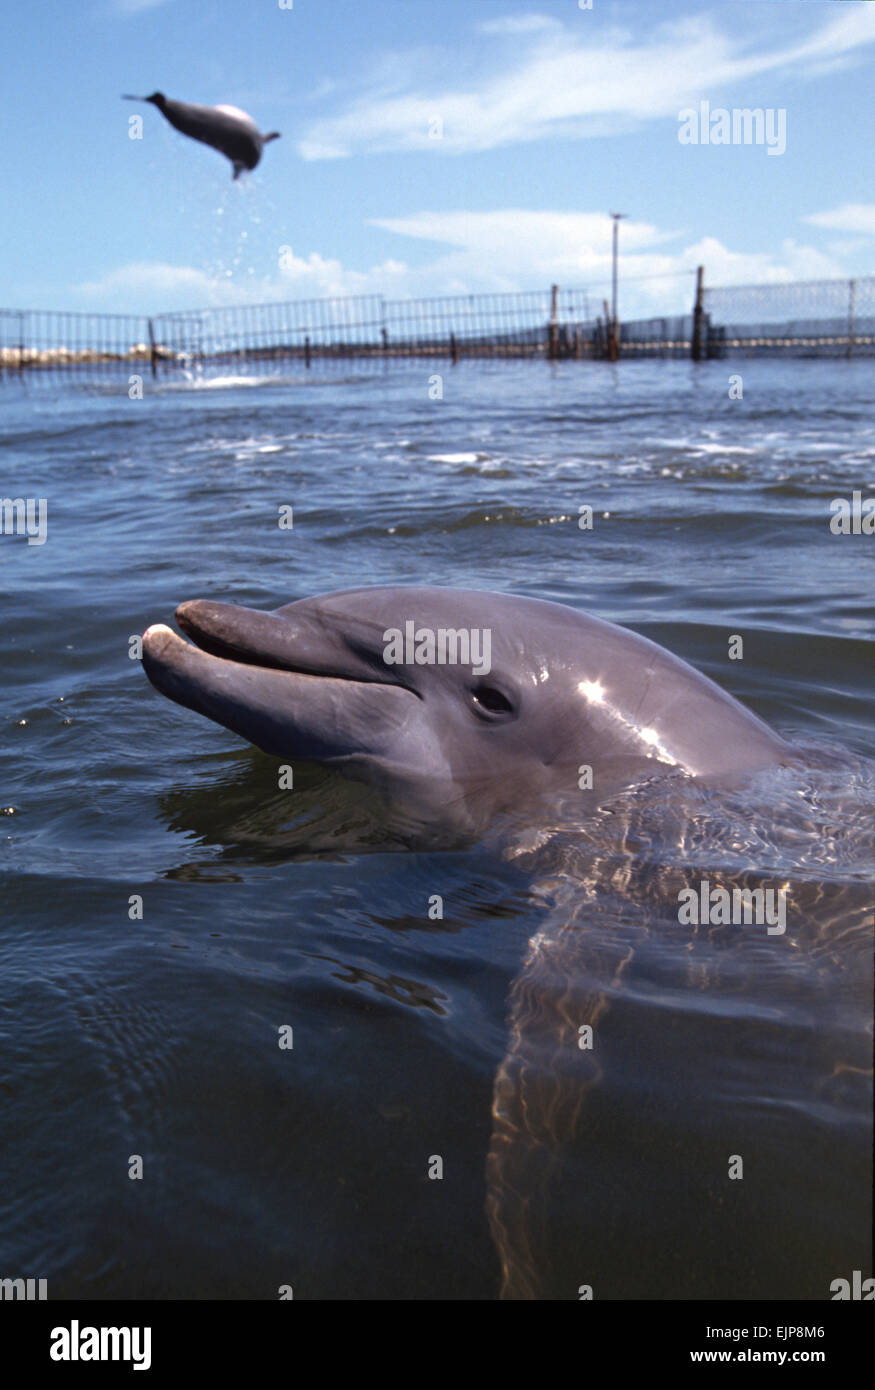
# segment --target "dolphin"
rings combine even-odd
[[[158,691],[276,756],[327,765],[376,789],[403,825],[432,848],[498,827],[507,857],[536,872],[531,901],[547,909],[509,991],[506,1049],[494,1075],[491,1142],[485,1158],[485,1211],[500,1267],[501,1298],[570,1297],[636,1287],[655,1258],[630,1192],[660,1192],[650,1222],[686,1251],[702,1236],[702,1261],[678,1272],[669,1255],[656,1260],[683,1297],[732,1296],[749,1289],[756,1260],[766,1261],[757,1296],[809,1296],[821,1277],[821,1244],[789,1274],[781,1241],[770,1264],[762,1250],[762,1214],[786,1207],[783,1129],[795,1125],[802,1183],[855,1211],[866,1209],[853,1166],[823,1167],[823,1105],[835,1106],[834,1154],[842,1155],[848,1127],[866,1133],[871,979],[869,887],[850,860],[835,893],[811,871],[868,843],[868,798],[852,820],[824,783],[812,797],[799,792],[806,751],[790,743],[693,667],[641,635],[559,604],[514,595],[436,587],[373,587],[304,598],[269,612],[204,599],[182,603],[175,615],[186,640],[162,623],[149,627],[143,638],[143,668]],[[720,925],[679,928],[678,891],[716,865],[721,881],[756,888],[752,873],[792,861],[794,917],[785,935],[733,934]],[[745,1206],[725,1195],[726,1155],[750,1154],[757,1199]],[[719,1059],[746,1047],[758,1078],[755,1098],[722,1085]],[[588,1159],[592,1130],[617,1170],[607,1207],[604,1186],[590,1190]],[[675,1102],[672,1081],[681,1089],[682,1150],[648,1138],[666,1127],[660,1106]],[[633,1084],[655,1099],[632,1135],[621,1096]],[[786,1016],[792,1047],[789,1062],[765,1028]],[[663,988],[681,1000],[657,1032]],[[829,772],[838,797],[852,779],[838,766]],[[774,1114],[758,1092],[777,1085]],[[812,1094],[817,1096],[814,1138],[807,1111]],[[658,989],[651,981],[656,968],[671,973]],[[708,988],[709,1007],[697,1005],[694,991]],[[598,1086],[607,1070],[619,1085]]]
[[[234,180],[244,170],[254,170],[260,161],[264,144],[281,137],[276,131],[262,135],[251,116],[236,107],[225,104],[213,107],[190,104],[168,98],[159,90],[148,96],[123,95],[122,99],[148,102],[154,105],[177,130],[194,139],[211,146],[225,155],[232,163]]]
[[[269,754],[324,763],[377,786],[388,801],[428,830],[450,824],[463,833],[478,832],[501,810],[545,796],[570,798],[579,815],[583,784],[597,797],[646,777],[677,773],[724,780],[790,759],[792,746],[692,666],[640,635],[555,603],[514,595],[433,587],[379,587],[348,590],[296,601],[269,613],[209,600],[188,601],[175,614],[188,643],[163,624],[150,627],[143,638],[143,663],[149,679],[163,694],[228,728]]]

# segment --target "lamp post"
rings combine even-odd
[[[617,298],[618,300],[618,222],[628,214],[613,212],[609,214],[613,221],[612,238],[612,319],[609,343],[610,357],[612,361],[617,360],[619,345],[619,331]]]

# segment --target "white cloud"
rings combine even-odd
[[[220,302],[215,296],[221,285],[205,272],[193,267],[178,266],[157,262],[133,262],[108,272],[96,280],[80,283],[74,287],[74,293],[90,304],[111,307],[136,299],[140,308],[144,305],[155,312],[164,307],[168,297],[181,307]],[[180,297],[185,299],[185,304],[179,303]]]
[[[284,246],[279,256],[274,275],[219,275],[193,266],[175,266],[160,262],[132,262],[116,268],[97,279],[76,285],[73,291],[79,300],[91,308],[121,312],[157,314],[170,311],[288,299],[302,299],[380,293],[388,297],[404,297],[418,292],[407,265],[390,259],[363,272],[344,267],[339,260],[325,258],[315,251],[302,258]]]
[[[781,243],[780,254],[733,252],[714,237],[704,237],[683,252],[683,258],[690,264],[703,264],[706,269],[706,282],[711,285],[734,285],[760,283],[786,283],[791,281],[842,278],[848,273],[840,262],[812,247],[797,244],[793,239],[787,238]]]
[[[812,225],[838,231],[865,234],[875,236],[875,203],[847,203],[835,209],[806,216],[803,220]]]
[[[489,212],[422,212],[402,218],[374,219],[372,224],[404,236],[445,243],[450,249],[408,277],[422,287],[409,293],[457,293],[540,288],[552,283],[590,289],[596,307],[609,292],[611,273],[611,219],[604,213],[533,212],[509,209]],[[812,247],[786,239],[777,254],[736,252],[712,236],[685,245],[683,235],[630,219],[622,222],[619,236],[621,295],[626,315],[643,316],[687,307],[692,298],[693,275],[699,263],[705,266],[708,284],[766,283],[838,277],[847,273],[841,262]]]
[[[490,33],[507,35],[509,22],[525,23],[531,36],[524,56],[495,69],[477,85],[453,88],[420,75],[399,88],[398,74],[404,71],[403,54],[393,66],[394,80],[388,81],[385,72],[341,113],[312,123],[298,145],[305,159],[344,157],[359,152],[432,149],[445,153],[463,153],[547,138],[583,138],[670,116],[706,94],[716,97],[732,84],[751,77],[793,68],[809,75],[820,65],[846,61],[860,47],[875,40],[875,5],[857,7],[827,20],[804,40],[764,53],[753,35],[721,32],[709,17],[697,16],[657,27],[647,38],[612,30],[596,37],[591,29],[569,28],[555,21],[533,24],[541,16],[513,16],[491,22]],[[443,122],[443,139],[434,139],[428,131],[435,115]],[[407,69],[422,74],[424,55],[419,51]]]
[[[843,13],[834,16],[808,39],[788,50],[783,61],[796,64],[807,63],[809,72],[833,72],[837,69],[834,60],[851,56],[854,50],[875,40],[875,11],[867,5],[851,6]]]
[[[386,260],[367,271],[357,271],[346,268],[338,259],[326,259],[314,251],[305,257],[297,257],[291,248],[281,248],[278,282],[274,282],[274,291],[284,298],[302,298],[379,293],[391,297],[410,293],[407,284],[410,271],[402,261]]]
[[[435,256],[423,265],[413,267],[401,259],[387,259],[361,270],[315,252],[297,255],[291,247],[279,248],[276,269],[264,275],[212,276],[200,268],[136,261],[76,288],[77,297],[89,307],[156,314],[176,309],[363,294],[400,298],[548,288],[551,283],[588,290],[593,315],[610,292],[611,258],[610,220],[604,213],[530,212],[506,209],[489,212],[421,212],[402,218],[376,219],[373,224],[400,236],[439,243]],[[686,311],[692,302],[694,269],[703,263],[708,285],[787,282],[792,280],[843,277],[848,273],[840,259],[787,238],[776,253],[737,252],[712,236],[686,243],[682,234],[629,220],[622,222],[620,236],[620,307],[627,318]]]
[[[422,212],[408,216],[371,220],[370,224],[403,236],[442,243],[455,248],[432,266],[455,284],[475,276],[489,279],[496,288],[516,287],[523,282],[536,281],[539,286],[550,278],[577,284],[609,274],[611,258],[611,219],[603,212],[592,213],[506,209],[484,212]],[[639,273],[661,272],[671,259],[655,249],[678,234],[661,231],[647,223],[628,220],[622,224],[621,238],[625,262]]]

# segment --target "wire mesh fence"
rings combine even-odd
[[[25,369],[42,370],[68,368],[85,365],[126,366],[151,361],[153,347],[149,335],[149,321],[145,316],[34,310],[0,310],[0,372],[19,372]]]
[[[687,357],[691,356],[693,314],[661,317],[619,324],[619,356],[627,356]]]
[[[182,364],[304,358],[308,365],[313,359],[340,356],[364,358],[481,355],[492,356],[571,352],[573,334],[593,328],[586,322],[587,292],[557,288],[546,291],[391,300],[375,295],[265,304],[162,315],[152,321],[157,341]]]
[[[708,319],[708,356],[728,355],[875,356],[875,275],[848,280],[827,280],[705,289],[704,306]]]
[[[420,357],[481,358],[601,359],[607,357],[722,357],[730,355],[875,356],[875,275],[857,279],[706,288],[694,305],[692,284],[675,276],[670,298],[676,305],[680,292],[689,296],[689,312],[613,322],[609,304],[593,289],[551,287],[547,290],[392,300],[369,295],[216,307],[152,316],[0,309],[0,378],[75,372],[79,376],[123,372],[178,377],[245,367],[247,371],[279,372],[285,362],[309,367],[342,359],[361,364]],[[625,293],[641,305],[642,286],[636,301],[631,280]]]
[[[381,342],[381,329],[384,322],[383,301],[379,295],[245,305],[166,314],[152,320],[156,342],[178,366],[186,367],[211,364],[227,365],[236,361],[265,362],[297,357],[354,355],[378,348]]]

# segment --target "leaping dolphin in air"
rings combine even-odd
[[[148,102],[154,105],[177,130],[194,139],[209,145],[223,153],[232,163],[234,180],[244,170],[254,170],[260,161],[264,144],[280,137],[280,132],[261,133],[252,118],[240,109],[227,104],[213,107],[190,104],[168,98],[160,91],[143,97],[125,94],[122,99]]]

